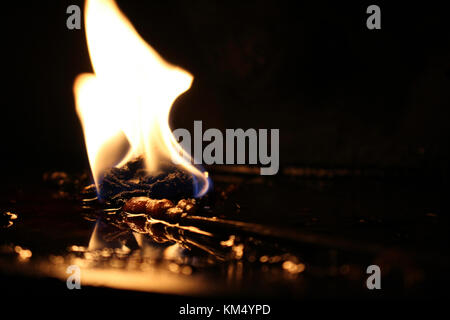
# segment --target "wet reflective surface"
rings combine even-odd
[[[69,188],[77,184],[73,181],[65,187],[63,182],[57,186],[41,183],[3,192],[1,200],[3,215],[1,234],[0,265],[3,283],[7,288],[43,280],[47,291],[66,292],[67,266],[74,265],[81,267],[81,281],[84,288],[105,288],[187,296],[244,296],[294,299],[308,297],[370,297],[378,295],[365,287],[367,265],[378,264],[383,269],[383,296],[412,296],[439,295],[443,276],[449,265],[447,225],[441,194],[411,184],[384,182],[374,179],[324,179],[287,176],[277,179],[264,179],[259,176],[216,173],[213,200],[196,215],[178,223],[167,223],[138,214],[128,215],[112,208],[103,210],[87,205],[79,194]]]

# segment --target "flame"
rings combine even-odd
[[[201,196],[207,191],[209,185],[207,172],[203,172],[191,164],[190,157],[177,142],[169,127],[169,116],[172,104],[178,96],[189,89],[194,77],[182,68],[169,64],[148,44],[141,38],[130,22],[123,14],[113,0],[87,0],[85,7],[85,25],[87,42],[94,73],[81,74],[75,79],[74,90],[77,112],[82,124],[88,157],[95,183],[98,190],[105,169],[115,166],[120,167],[134,157],[144,156],[146,168],[150,173],[158,171],[162,162],[171,159],[193,175],[196,186],[196,196]]]

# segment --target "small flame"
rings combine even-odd
[[[190,157],[177,142],[169,127],[169,116],[172,104],[178,96],[189,89],[194,77],[182,68],[169,64],[149,45],[141,38],[130,22],[119,9],[113,0],[87,0],[85,7],[85,23],[87,42],[94,73],[81,74],[75,79],[74,88],[77,112],[83,127],[88,157],[97,190],[105,170],[114,166],[120,167],[134,157],[144,156],[146,168],[150,173],[158,171],[162,162],[172,159],[193,175],[196,186],[196,197],[205,194],[209,185],[207,172],[202,172],[189,162]]]

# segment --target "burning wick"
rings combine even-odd
[[[119,9],[113,0],[87,0],[85,7],[85,26],[87,42],[94,73],[81,74],[75,79],[74,90],[77,112],[82,124],[89,162],[98,194],[106,172],[113,167],[122,168],[131,160],[142,157],[147,176],[156,176],[164,169],[163,165],[177,158],[177,169],[190,174],[194,184],[194,196],[199,197],[205,194],[209,188],[208,174],[186,160],[189,156],[177,142],[169,126],[169,116],[172,104],[181,94],[189,89],[194,77],[185,70],[167,62],[149,45],[141,38],[131,23]]]

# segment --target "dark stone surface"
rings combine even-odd
[[[448,252],[448,207],[445,192],[437,186],[402,180],[346,177],[329,179],[288,177],[266,178],[250,175],[236,175],[211,172],[216,187],[209,195],[214,200],[207,214],[222,218],[260,224],[266,228],[280,228],[293,231],[300,236],[313,235],[312,239],[289,247],[306,266],[305,272],[291,279],[276,266],[252,262],[244,255],[240,277],[236,265],[230,274],[228,262],[211,264],[210,268],[195,268],[193,275],[208,277],[198,282],[201,288],[204,282],[213,283],[217,289],[224,289],[233,283],[231,297],[245,299],[244,290],[252,290],[251,296],[269,299],[280,298],[292,300],[308,298],[348,298],[369,299],[412,298],[443,298],[447,287],[447,274],[450,263]],[[21,285],[24,290],[32,283],[48,283],[44,291],[32,290],[28,293],[54,293],[68,294],[63,283],[39,277],[39,261],[48,262],[50,256],[61,255],[69,259],[72,254],[66,250],[73,245],[87,247],[93,237],[94,226],[98,216],[86,214],[81,204],[55,189],[39,185],[25,185],[18,190],[3,190],[0,199],[0,209],[15,213],[18,217],[9,228],[0,229],[0,277],[5,288],[11,287],[10,292],[18,292],[16,285]],[[104,227],[110,234],[103,235],[103,240],[119,247],[126,243],[133,251],[138,247],[129,227],[117,229],[115,215],[103,213],[108,222]],[[366,278],[365,268],[371,264],[380,265],[383,271],[382,292],[367,291],[364,286]],[[255,236],[244,246],[252,248],[252,243],[260,243],[253,253],[260,257],[272,249],[277,255],[286,243],[282,238],[263,242]],[[224,241],[229,230],[219,226],[204,229],[214,235],[206,243]],[[14,249],[15,244],[31,250],[34,255],[29,262],[18,262]],[[178,234],[175,229],[162,228],[162,234],[170,233],[172,239],[199,241],[187,231]],[[164,265],[144,278],[155,279],[155,283],[166,270]],[[205,257],[205,253],[194,250],[186,256]],[[88,287],[87,295],[103,291]],[[245,234],[237,230],[233,233],[241,239]],[[215,299],[229,297],[207,293]],[[136,216],[131,222],[138,231]],[[119,293],[131,296],[136,293],[124,291]],[[152,290],[164,290],[163,284],[160,289],[157,285]],[[125,239],[132,240],[132,245],[128,244]],[[205,207],[197,214],[204,214]],[[113,267],[106,265],[106,271]]]

